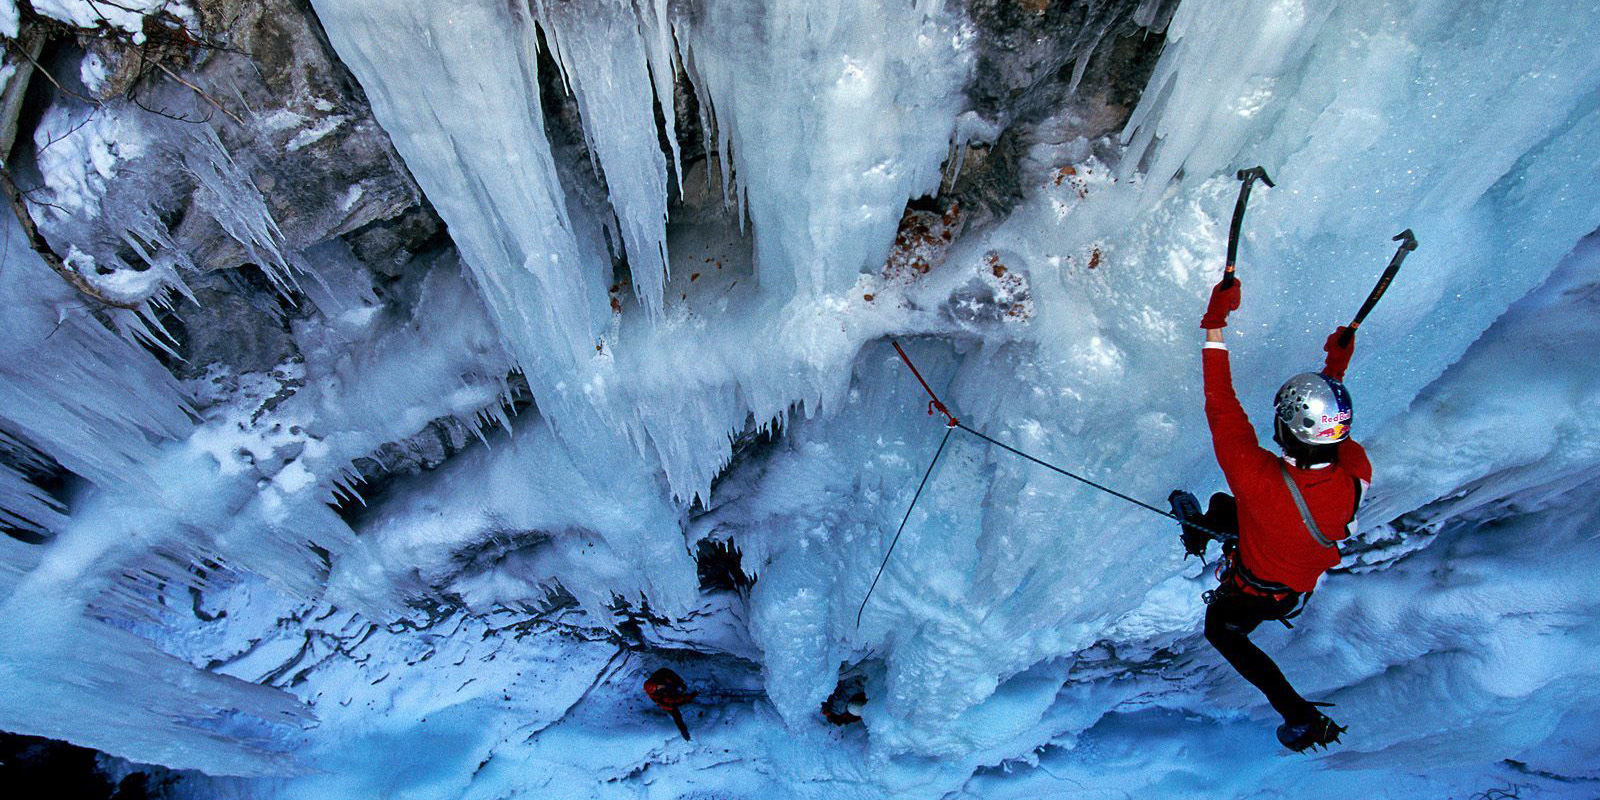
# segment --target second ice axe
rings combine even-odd
[[[1392,238],[1400,243],[1391,261],[1380,277],[1377,283],[1347,328],[1342,340],[1346,344],[1387,290],[1407,255],[1418,247],[1418,243],[1409,227]]]

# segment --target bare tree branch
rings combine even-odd
[[[74,92],[66,87],[47,70],[30,54],[25,50],[21,50],[24,56],[32,63],[35,70],[46,77],[60,92],[91,105],[100,106],[101,102]]]
[[[95,112],[91,112],[69,130],[54,138],[41,147],[37,149],[36,154],[43,153],[55,144],[69,137],[85,126],[94,119]],[[29,190],[25,193],[31,194],[33,190]]]
[[[199,87],[179,75],[161,62],[155,61],[156,66],[175,81],[193,91],[223,113],[242,126],[246,124],[240,116],[222,106],[218,101]]]
[[[153,108],[144,104],[135,94],[130,93],[127,98],[143,111],[175,121],[190,124],[207,124],[212,118],[211,114],[199,119],[193,119],[186,116],[163,110]]]
[[[0,165],[0,189],[6,194],[32,248],[48,265],[79,292],[103,304],[119,308],[134,309],[139,308],[140,302],[118,300],[108,297],[79,273],[67,265],[48,243],[38,229],[27,207],[25,199],[19,190],[8,168]]]

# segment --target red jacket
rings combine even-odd
[[[643,688],[648,697],[662,709],[671,712],[690,702],[697,696],[698,692],[688,692],[683,680],[673,671],[663,668],[652,674],[645,682]]]
[[[1323,547],[1307,529],[1282,478],[1278,464],[1285,463],[1321,532],[1332,541],[1342,540],[1354,530],[1356,504],[1370,481],[1373,470],[1363,447],[1348,438],[1339,445],[1336,464],[1316,469],[1302,469],[1258,445],[1256,434],[1233,389],[1227,349],[1211,342],[1203,351],[1205,409],[1218,462],[1239,506],[1239,556],[1246,570],[1258,578],[1283,584],[1303,593],[1314,589],[1321,575],[1341,561],[1336,547]]]

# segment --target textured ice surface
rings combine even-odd
[[[70,307],[70,292],[10,238],[4,329],[23,354],[0,364],[4,427],[95,485],[73,487],[65,521],[17,480],[0,476],[0,502],[56,529],[55,543],[6,555],[5,726],[75,739],[127,757],[226,773],[313,770],[284,784],[223,783],[194,790],[307,797],[560,795],[1035,796],[1041,793],[1236,794],[1288,783],[1307,796],[1349,796],[1350,785],[1390,785],[1395,796],[1456,796],[1524,781],[1554,796],[1583,796],[1591,784],[1595,625],[1593,304],[1596,248],[1574,246],[1599,225],[1596,5],[1553,14],[1539,5],[1188,0],[1178,8],[1161,62],[1121,144],[1039,140],[1023,159],[1026,195],[1013,215],[930,256],[927,270],[884,267],[906,200],[934,189],[953,140],[972,54],[959,8],[929,1],[599,3],[586,15],[564,4],[313,1],[323,23],[461,252],[431,265],[411,314],[385,305],[340,245],[302,254],[311,312],[291,332],[305,360],[225,382],[195,422],[154,360]],[[943,429],[884,339],[894,334],[967,425],[1154,502],[1176,483],[1201,492],[1219,485],[1200,417],[1196,317],[1222,256],[1236,169],[1262,163],[1280,185],[1255,192],[1240,262],[1246,301],[1229,330],[1240,394],[1260,422],[1282,376],[1318,364],[1321,338],[1355,309],[1407,226],[1423,243],[1362,332],[1350,381],[1379,473],[1350,571],[1330,577],[1296,632],[1260,634],[1308,694],[1334,699],[1353,730],[1343,749],[1321,760],[1277,758],[1261,701],[1199,642],[1198,566],[1181,562],[1167,522],[956,433],[857,628],[854,615]],[[429,473],[392,482],[353,527],[330,509],[358,459],[437,420],[498,413],[512,367],[525,373],[535,409]],[[689,168],[658,146],[653,118],[677,60],[702,99],[713,158]],[[636,692],[647,659],[616,651],[624,641],[671,660],[708,696],[689,713],[697,740],[682,743]],[[271,216],[222,154],[196,150],[228,231],[273,264]],[[569,74],[593,163],[545,136],[536,23]],[[746,595],[697,593],[692,552],[704,538],[735,542],[755,583]],[[814,713],[844,665],[867,678],[864,727],[826,729]],[[704,213],[664,224],[662,195],[684,172],[683,199]],[[44,713],[19,700],[63,684],[91,686]],[[148,700],[111,702],[144,674],[159,678]],[[100,175],[88,146],[59,178]],[[616,255],[626,255],[635,286],[614,292]],[[197,673],[125,634],[152,636]],[[275,724],[309,709],[321,727]]]
[[[89,313],[79,296],[33,254],[16,219],[9,215],[1,222],[5,269],[0,272],[0,292],[10,299],[0,319],[0,339],[7,356],[0,364],[0,412],[9,433],[22,437],[80,476],[104,486],[149,485],[143,466],[157,456],[149,439],[179,434],[188,428],[184,401],[174,380],[149,353],[111,331]]]
[[[562,65],[562,73],[578,100],[585,133],[598,170],[604,164],[604,178],[623,241],[622,254],[628,259],[635,293],[648,312],[659,312],[663,302],[663,284],[667,276],[667,232],[668,166],[657,142],[653,87],[645,77],[655,73],[671,76],[673,63],[648,64],[653,44],[642,35],[641,22],[630,3],[618,0],[585,6],[570,3],[552,4],[541,17],[549,27],[551,42]],[[664,113],[670,114],[672,94],[668,93]]]
[[[849,379],[816,396],[810,374],[774,371],[801,353],[836,366],[868,339],[894,330],[964,335],[911,347],[926,373],[971,424],[1143,497],[1158,498],[1174,481],[1213,482],[1197,402],[1194,312],[1213,277],[1238,167],[1264,163],[1281,187],[1256,192],[1242,265],[1248,300],[1233,329],[1241,393],[1259,409],[1288,364],[1316,365],[1321,336],[1352,312],[1392,250],[1391,233],[1411,226],[1423,241],[1398,290],[1367,323],[1351,383],[1381,455],[1384,426],[1510,303],[1536,285],[1599,219],[1592,170],[1578,155],[1594,144],[1596,54],[1569,24],[1510,3],[1452,15],[1440,6],[1191,2],[1180,7],[1162,64],[1129,131],[1130,156],[1116,167],[1083,161],[1069,145],[1037,153],[1039,167],[1073,167],[1074,181],[1040,168],[1028,203],[996,229],[958,244],[942,268],[908,286],[869,275],[856,289],[876,302],[825,293],[884,252],[885,234],[868,259],[833,236],[864,219],[828,214],[839,186],[858,187],[872,149],[849,139],[830,142],[822,160],[787,137],[797,125],[839,136],[825,120],[857,103],[917,105],[928,84],[867,79],[862,94],[811,89],[794,102],[756,104],[743,87],[764,86],[763,99],[794,97],[766,62],[736,56],[752,32],[721,21],[755,19],[754,37],[799,19],[768,7],[710,5],[678,31],[687,67],[738,158],[735,201],[749,212],[760,293],[685,327],[671,308],[653,328],[624,313],[621,332],[596,360],[620,367],[584,381],[588,398],[629,424],[644,427],[678,495],[707,475],[703,429],[732,430],[748,408],[760,419],[797,400],[822,418],[791,423],[755,479],[717,489],[691,535],[734,536],[758,575],[750,616],[775,707],[791,725],[807,718],[833,685],[836,665],[871,655],[882,660],[881,710],[867,718],[875,747],[934,755],[972,752],[988,727],[960,722],[996,701],[996,688],[1035,664],[1089,647],[1107,632],[1188,629],[1198,610],[1165,614],[1143,606],[1175,599],[1164,587],[1179,566],[1159,520],[1022,462],[958,438],[907,531],[858,633],[853,612],[940,431],[914,412],[924,401],[882,343],[861,350]],[[944,302],[982,274],[1026,276],[1032,317],[995,326]],[[777,292],[794,320],[828,320],[839,303],[851,309],[839,338],[753,336]],[[847,52],[897,16],[845,27],[858,7],[849,3],[809,17],[804,35]],[[1494,132],[1484,125],[1507,97],[1540,109]],[[656,379],[679,388],[671,405],[652,401],[642,388]],[[418,126],[415,107],[378,115],[402,131]],[[781,402],[742,403],[725,387],[759,388]],[[751,378],[732,349],[762,352],[761,377]],[[1416,473],[1428,462],[1396,456],[1380,469]],[[774,223],[759,192],[786,192]],[[733,379],[700,376],[723,363]],[[363,80],[384,80],[374,63]]]

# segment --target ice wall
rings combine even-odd
[[[667,4],[565,3],[372,4],[323,0],[315,4],[336,46],[369,91],[377,116],[448,224],[542,408],[569,447],[605,451],[604,463],[638,455],[660,464],[673,495],[685,500],[702,495],[730,454],[727,437],[751,419],[763,426],[803,402],[809,414],[844,388],[839,378],[862,337],[849,337],[842,346],[820,346],[814,318],[841,304],[860,273],[881,267],[907,199],[935,189],[962,102],[960,91],[969,63],[959,18],[939,4],[919,6],[897,0],[838,4],[705,2],[670,11]],[[666,168],[652,108],[673,119],[672,76],[680,60],[699,94],[734,214],[749,216],[759,291],[748,285],[715,310],[718,325],[747,330],[737,348],[696,336],[704,312],[657,325],[633,325],[634,303],[608,313],[606,291],[613,277],[601,230],[617,224],[644,315],[675,314],[662,308]],[[535,53],[540,20],[575,92],[594,163],[606,181],[611,208],[600,220],[575,212],[585,187],[556,167],[544,131]],[[619,368],[625,361],[694,363],[693,377]],[[680,308],[702,291],[680,291]]]
[[[284,769],[284,756],[261,748],[245,728],[231,728],[228,719],[244,715],[290,722],[304,718],[298,702],[263,687],[201,673],[89,611],[89,606],[123,579],[120,569],[158,563],[168,569],[184,570],[191,552],[162,541],[194,520],[172,520],[150,506],[149,496],[173,477],[160,471],[159,441],[188,432],[187,401],[169,373],[146,351],[91,316],[81,297],[32,252],[15,218],[6,215],[0,295],[8,299],[0,321],[0,341],[8,355],[0,369],[0,444],[43,452],[99,488],[71,485],[67,502],[45,495],[6,466],[0,469],[0,519],[10,526],[51,532],[50,546],[29,546],[1,536],[0,601],[0,729],[71,740],[144,759],[234,774],[256,774]],[[107,516],[123,522],[113,529],[102,529]],[[115,507],[95,509],[97,500]],[[140,499],[119,505],[113,499]],[[159,532],[141,536],[146,526]]]
[[[0,422],[9,433],[44,451],[74,473],[104,486],[132,483],[150,485],[143,465],[154,457],[151,440],[180,434],[189,427],[185,400],[173,378],[152,355],[97,321],[82,298],[32,252],[17,220],[8,214],[4,221],[4,270],[0,272],[0,292],[13,299],[0,319],[0,342],[8,356],[0,365]],[[9,495],[0,495],[0,508],[20,510],[6,499]]]
[[[895,334],[967,424],[1154,502],[1177,482],[1201,492],[1218,484],[1199,414],[1196,314],[1219,266],[1235,168],[1264,163],[1280,186],[1256,191],[1242,254],[1246,304],[1229,329],[1241,394],[1259,421],[1284,372],[1316,366],[1321,337],[1355,308],[1406,226],[1424,242],[1362,334],[1351,382],[1381,476],[1371,501],[1380,521],[1462,487],[1545,485],[1587,467],[1591,397],[1581,357],[1550,359],[1562,379],[1540,384],[1536,365],[1508,393],[1534,385],[1551,421],[1531,443],[1502,421],[1527,399],[1477,394],[1502,360],[1587,337],[1580,315],[1539,328],[1540,313],[1590,285],[1591,261],[1559,274],[1507,318],[1521,325],[1463,372],[1445,369],[1596,224],[1597,56],[1586,35],[1600,19],[1592,2],[1554,16],[1531,4],[1185,2],[1123,146],[1051,138],[1046,124],[1022,164],[1027,196],[1011,218],[961,241],[924,276],[882,269],[905,200],[933,189],[953,136],[970,54],[960,9],[937,3],[520,3],[314,0],[322,21],[460,249],[469,282],[448,255],[430,263],[409,311],[380,302],[366,270],[337,244],[304,255],[310,312],[291,331],[305,359],[260,376],[225,376],[196,424],[159,366],[80,314],[43,266],[16,297],[44,299],[9,316],[23,358],[6,360],[0,391],[46,398],[47,416],[5,402],[7,426],[90,480],[49,550],[8,553],[6,668],[37,682],[55,662],[104,671],[98,686],[47,717],[17,712],[6,724],[171,764],[245,774],[279,768],[301,710],[280,696],[209,677],[188,701],[179,690],[195,677],[152,649],[90,626],[83,612],[154,634],[166,588],[218,591],[229,581],[185,572],[199,558],[389,621],[411,600],[447,597],[480,614],[529,605],[560,586],[595,620],[616,600],[694,626],[744,626],[760,652],[770,704],[741,719],[765,747],[795,731],[822,746],[815,709],[848,663],[868,674],[873,702],[859,749],[794,769],[805,780],[851,778],[863,794],[952,786],[952,775],[1066,742],[1136,697],[1126,685],[1056,690],[1098,643],[1152,660],[1158,647],[1193,639],[1199,589],[1163,521],[957,433],[857,630],[854,615],[942,430],[882,337]],[[526,373],[538,415],[426,475],[402,481],[356,533],[326,503],[346,491],[350,461],[442,418],[496,413],[513,366]],[[668,118],[674,61],[702,98],[715,164],[733,207],[724,224],[666,225],[666,192],[679,191],[678,146],[658,147],[655,108]],[[703,607],[689,554],[702,537],[732,539],[758,582],[736,618]],[[1317,690],[1358,683],[1364,709],[1403,694],[1383,673],[1427,653],[1338,649],[1320,637],[1299,649],[1298,664],[1332,653],[1343,669]],[[590,161],[542,113],[539,29],[574,90]],[[1549,698],[1582,670],[1531,670],[1520,685],[1453,662],[1475,692]],[[618,757],[581,731],[518,751],[527,764]],[[269,227],[243,180],[219,181],[218,205],[247,240]],[[782,435],[710,486],[731,455],[729,436],[780,420]],[[132,724],[108,721],[117,687],[135,685],[141,668],[161,678]],[[246,711],[272,735],[189,726],[200,705]],[[1377,638],[1415,632],[1352,592],[1323,611],[1356,609]],[[1442,651],[1466,641],[1503,649],[1521,633],[1514,602],[1489,634],[1428,640]],[[50,500],[3,473],[0,506],[50,518]],[[1455,609],[1480,597],[1462,586],[1426,619],[1470,627]],[[615,708],[574,714],[598,730],[626,718],[630,696],[615,695]],[[1393,737],[1351,740],[1360,757],[1403,757]],[[1448,433],[1466,405],[1483,447],[1461,447]],[[471,662],[399,689],[411,697],[467,675]],[[73,376],[59,387],[21,369],[55,359]],[[410,652],[373,664],[369,683],[416,665]],[[608,292],[617,256],[627,257],[635,294]],[[1385,582],[1381,598],[1405,598],[1427,571]],[[502,724],[490,691],[462,715]],[[458,781],[470,784],[487,748],[476,741]],[[647,747],[617,773],[672,757]],[[1252,702],[1243,692],[1221,692],[1205,710]],[[1560,545],[1580,555],[1586,539],[1567,529]],[[690,648],[731,648],[709,633]],[[48,685],[9,681],[19,697]],[[332,733],[306,752],[337,751]]]
[[[293,332],[301,358],[263,374],[212,373],[180,387],[154,358],[84,313],[71,288],[46,268],[13,232],[6,271],[10,344],[30,359],[6,362],[0,390],[32,402],[7,402],[0,422],[95,485],[69,484],[64,519],[49,499],[15,481],[5,482],[7,510],[13,513],[46,510],[29,521],[49,525],[55,536],[45,545],[29,547],[5,537],[4,637],[0,637],[0,668],[6,676],[0,723],[7,730],[76,741],[130,759],[237,776],[293,771],[288,752],[314,717],[300,700],[253,683],[220,676],[169,655],[157,641],[175,609],[187,610],[199,593],[249,574],[297,598],[325,597],[380,620],[399,616],[414,587],[388,578],[329,504],[351,491],[351,460],[413,435],[441,416],[503,425],[504,378],[510,365],[479,302],[450,257],[419,277],[412,293],[416,316],[385,308],[372,291],[371,278],[339,243],[303,255],[318,277],[305,288],[315,311],[297,320]]]
[[[727,458],[726,434],[801,404],[828,424],[796,432],[784,479],[694,535],[737,532],[765,576],[753,602],[779,708],[791,720],[812,712],[839,661],[873,654],[886,659],[890,712],[873,723],[887,747],[951,753],[968,745],[949,723],[1028,665],[1088,646],[1178,566],[1174,555],[1153,545],[1160,520],[1005,456],[959,441],[858,634],[849,621],[934,435],[898,411],[921,405],[915,391],[883,399],[905,376],[880,347],[855,360],[862,344],[891,331],[929,331],[961,342],[915,348],[972,423],[1145,497],[1159,498],[1173,482],[1214,481],[1198,412],[1193,315],[1213,277],[1238,167],[1265,164],[1280,187],[1255,193],[1243,256],[1247,301],[1232,328],[1241,393],[1257,409],[1290,363],[1314,367],[1320,338],[1353,311],[1388,257],[1393,232],[1411,226],[1423,242],[1397,289],[1367,324],[1352,379],[1364,436],[1377,433],[1509,303],[1540,281],[1577,239],[1600,224],[1587,150],[1594,144],[1596,53],[1565,19],[1507,2],[1457,14],[1441,4],[1186,2],[1174,19],[1161,63],[1128,128],[1120,164],[1094,163],[1085,142],[1041,142],[1030,155],[1030,198],[1008,221],[956,247],[946,266],[911,286],[886,286],[877,272],[904,199],[932,188],[951,135],[965,59],[961,22],[938,5],[697,3],[665,13],[684,69],[702,101],[733,207],[748,216],[758,286],[707,303],[678,267],[663,285],[660,317],[623,312],[608,324],[602,298],[610,266],[594,244],[609,222],[580,219],[582,187],[549,163],[533,49],[540,18],[571,83],[643,303],[650,305],[661,244],[659,189],[676,163],[654,146],[648,88],[662,109],[662,7],[473,5],[465,10],[318,2],[335,44],[374,96],[378,115],[448,222],[560,441],[591,450],[590,463],[659,462],[672,495],[705,499],[709,479]],[[978,275],[1024,277],[1033,310],[1000,326],[964,316],[960,301]],[[412,36],[429,38],[390,48],[397,13]],[[848,502],[866,486],[884,492],[865,505]],[[814,469],[845,481],[808,481]]]
[[[1597,53],[1567,18],[1509,2],[1461,14],[1442,5],[1197,3],[1181,6],[1155,79],[1129,129],[1129,150],[1117,170],[1087,159],[1084,144],[1041,142],[1031,154],[1035,187],[1025,205],[997,228],[960,244],[932,281],[958,297],[963,280],[995,263],[1028,276],[1035,314],[1025,327],[958,326],[984,341],[911,351],[967,423],[1154,503],[1175,483],[1203,492],[1218,486],[1199,405],[1197,312],[1220,267],[1236,169],[1262,162],[1280,185],[1254,194],[1241,259],[1246,303],[1229,330],[1238,389],[1258,422],[1264,422],[1272,391],[1288,373],[1319,366],[1322,337],[1351,316],[1393,251],[1392,233],[1410,226],[1424,243],[1362,332],[1350,381],[1358,406],[1357,437],[1373,442],[1379,469],[1371,522],[1416,506],[1449,480],[1427,480],[1450,433],[1431,433],[1420,447],[1399,445],[1386,428],[1510,303],[1541,282],[1600,218],[1594,163],[1579,155],[1596,147]],[[765,494],[750,500],[752,538],[770,543],[764,577],[773,594],[757,588],[755,628],[775,671],[773,700],[791,721],[810,713],[830,685],[830,665],[869,655],[884,659],[887,712],[867,721],[882,746],[948,755],[969,750],[982,736],[957,722],[980,712],[998,684],[1041,660],[1072,654],[1115,632],[1117,618],[1142,608],[1130,631],[1194,624],[1168,583],[1181,567],[1166,522],[1005,454],[958,441],[925,495],[857,633],[853,614],[936,442],[937,430],[868,409],[918,409],[918,392],[887,350],[868,348],[857,363],[856,392],[872,401],[840,410],[824,431],[799,430]],[[872,388],[894,380],[913,387],[897,401],[874,396]],[[818,511],[827,499],[864,494],[870,502]],[[819,486],[799,476],[840,474],[852,462],[861,471]],[[1564,413],[1582,414],[1583,402],[1562,391]],[[1505,131],[1489,131],[1483,120],[1510,115]],[[1520,447],[1495,444],[1499,464]]]
[[[1352,389],[1365,405],[1364,421],[1375,424],[1402,410],[1415,392],[1455,358],[1509,303],[1538,285],[1575,243],[1600,223],[1594,160],[1588,155],[1600,130],[1595,84],[1600,83],[1600,50],[1573,31],[1600,14],[1594,3],[1574,3],[1558,13],[1543,4],[1507,2],[1460,7],[1449,3],[1185,2],[1172,22],[1166,51],[1130,124],[1122,176],[1147,166],[1147,193],[1165,191],[1169,178],[1182,172],[1184,186],[1260,162],[1283,188],[1254,195],[1244,256],[1249,296],[1243,319],[1246,334],[1341,319],[1360,304],[1392,246],[1386,237],[1410,226],[1424,244],[1407,268],[1402,291],[1385,300],[1363,338],[1364,370],[1353,375]],[[1288,355],[1270,344],[1243,357],[1267,365]]]
[[[1554,484],[1587,481],[1597,459],[1594,410],[1600,402],[1600,374],[1591,368],[1590,355],[1600,343],[1595,304],[1600,301],[1600,238],[1592,234],[1581,242],[1544,284],[1512,305],[1457,362],[1419,395],[1418,399],[1373,442],[1373,449],[1398,464],[1429,464],[1429,470],[1385,469],[1385,492],[1369,511],[1374,520],[1386,520],[1423,507],[1413,521],[1431,521],[1474,512],[1508,494]]]

